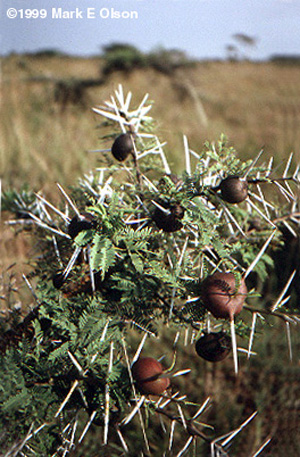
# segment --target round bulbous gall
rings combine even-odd
[[[112,146],[111,150],[113,157],[119,161],[124,161],[134,150],[134,143],[133,145],[132,135],[129,133],[126,133],[119,135],[115,140]]]
[[[169,215],[162,210],[157,207],[156,208],[153,215],[153,219],[157,227],[165,232],[169,233],[178,231],[184,226],[180,220],[184,217],[184,209],[180,204],[175,204],[169,207],[165,205],[166,209],[169,209]]]
[[[72,218],[68,226],[68,234],[72,237],[70,238],[75,239],[78,234],[82,231],[84,230],[88,230],[94,228],[95,224],[95,220],[93,215],[89,213],[85,212],[83,213],[82,213],[80,217],[76,215]]]
[[[63,273],[64,272],[56,272],[52,277],[52,281],[53,285],[56,289],[60,289],[63,285],[65,281],[65,279]]]
[[[132,365],[132,374],[137,386],[141,393],[145,394],[158,395],[162,394],[170,385],[170,379],[166,377],[160,377],[163,373],[163,368],[160,362],[153,358],[149,357],[141,357]]]
[[[236,203],[240,203],[246,199],[248,195],[248,184],[247,180],[246,180],[234,175],[230,175],[222,180],[219,186],[221,192],[221,196],[223,200],[229,203],[235,204]]]
[[[231,350],[232,346],[231,342],[231,338],[226,332],[222,331],[220,332],[214,332],[206,333],[198,339],[195,345],[195,349],[198,355],[207,361],[212,362],[218,362],[224,360],[229,354]]]
[[[241,280],[237,290],[236,287],[236,280],[233,273],[215,272],[215,273],[207,277],[203,282],[201,286],[201,299],[207,310],[211,312],[214,317],[228,319],[232,320],[234,316],[238,315],[241,311],[247,295],[247,287],[243,278]]]

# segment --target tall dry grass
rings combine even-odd
[[[137,101],[149,92],[149,99],[154,101],[152,115],[157,119],[159,137],[167,141],[166,152],[177,171],[183,164],[182,134],[188,135],[190,146],[198,151],[206,140],[217,140],[223,132],[243,157],[253,156],[264,146],[266,158],[273,154],[278,162],[294,150],[296,162],[300,159],[299,143],[300,139],[300,66],[280,66],[273,63],[229,62],[200,62],[196,66],[176,72],[170,77],[151,70],[136,71],[126,76],[120,73],[113,74],[104,85],[86,90],[85,105],[62,107],[54,101],[54,79],[73,78],[99,78],[101,64],[100,59],[79,59],[63,57],[39,58],[20,56],[5,58],[2,67],[2,104],[0,118],[0,173],[4,186],[18,186],[27,181],[36,189],[41,188],[50,192],[55,181],[68,186],[79,176],[97,164],[98,155],[87,153],[89,149],[111,146],[98,141],[102,133],[97,127],[98,119],[92,112],[90,108],[106,100],[121,81],[126,91],[132,90]],[[49,79],[40,82],[32,81],[32,77]]]

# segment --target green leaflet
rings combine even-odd
[[[76,245],[83,247],[85,246],[92,241],[93,237],[93,230],[91,229],[89,230],[84,230],[82,231],[76,236],[75,241]]]
[[[141,274],[142,272],[143,274],[144,266],[144,260],[139,254],[133,253],[129,253],[130,255],[131,260],[137,272]]]
[[[174,287],[179,287],[179,283],[177,282],[176,277],[172,273],[168,271],[168,269],[162,266],[160,262],[152,261],[147,267],[144,274],[153,276],[161,281],[166,285],[168,285]]]
[[[107,213],[105,207],[99,203],[98,202],[97,206],[92,206],[87,208],[87,211],[90,211],[102,219],[106,218],[107,217]]]
[[[31,397],[27,389],[24,387],[22,390],[15,395],[10,396],[2,405],[1,407],[3,412],[8,412],[12,413],[13,411],[17,411],[22,409],[27,406],[30,402],[31,401]]]
[[[111,240],[107,238],[100,234],[95,234],[94,241],[92,246],[91,255],[91,267],[93,271],[100,271],[102,275],[102,279],[104,279],[104,276],[107,271],[115,262],[115,249],[113,244]]]
[[[69,341],[68,341],[64,343],[50,353],[48,358],[49,362],[54,363],[56,360],[66,356],[70,345]]]

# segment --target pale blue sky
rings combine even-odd
[[[0,0],[0,46],[2,56],[11,52],[31,52],[44,49],[55,49],[75,55],[91,55],[101,53],[102,46],[115,42],[131,43],[146,53],[160,46],[169,49],[174,48],[184,50],[190,57],[201,58],[223,58],[227,55],[225,49],[227,44],[238,44],[231,38],[234,33],[241,33],[257,38],[257,46],[249,54],[256,59],[264,59],[273,54],[300,54],[300,0]],[[7,8],[24,9],[29,8],[46,9],[48,18],[42,19],[7,19]],[[82,18],[74,19],[52,19],[52,7],[67,10],[79,9],[82,13]],[[115,19],[111,17],[104,18],[112,9],[119,11],[137,12],[138,19]],[[86,19],[87,8],[94,8],[95,18]]]

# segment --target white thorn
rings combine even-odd
[[[71,239],[70,235],[69,235],[54,228],[41,221],[39,218],[32,213],[28,212],[28,215],[41,227],[54,233],[69,239]]]
[[[220,198],[220,200],[221,204],[224,210],[227,215],[238,229],[245,238],[247,236],[237,221],[226,206]]]
[[[181,457],[185,452],[188,448],[192,442],[194,438],[193,436],[190,436],[187,441],[185,445],[181,450],[176,456],[177,457]]]
[[[296,272],[296,270],[294,270],[290,276],[284,288],[280,294],[278,298],[274,304],[271,308],[271,310],[272,312],[276,310],[281,304],[284,297],[289,287],[295,276]]]
[[[25,274],[22,275],[22,276],[25,281],[27,286],[32,294],[32,295],[37,302],[38,302],[38,298],[31,284],[27,278]]]
[[[81,435],[78,440],[78,443],[81,443],[83,439],[91,425],[93,420],[96,415],[97,411],[93,411],[83,431]]]
[[[230,321],[231,334],[232,344],[233,355],[234,363],[234,367],[235,373],[237,376],[238,372],[238,360],[237,347],[235,329],[234,323],[234,319],[233,317]]]
[[[75,263],[78,256],[82,249],[82,248],[77,246],[74,251],[70,260],[66,268],[63,273],[63,277],[65,280],[68,276],[71,270]]]
[[[80,217],[80,213],[76,206],[69,196],[67,194],[60,184],[58,183],[57,182],[57,186],[61,192],[65,197],[68,202],[73,209],[76,214]]]
[[[186,167],[186,171],[188,175],[191,175],[191,166],[190,155],[188,143],[188,140],[185,134],[183,137],[184,144],[185,158]]]
[[[78,386],[79,382],[78,380],[75,380],[71,388],[63,402],[61,404],[54,417],[60,416],[59,415],[62,411],[69,400],[71,396],[76,388]]]
[[[249,205],[258,213],[273,227],[276,228],[276,226],[261,210],[252,202],[250,198],[247,198],[246,200]]]
[[[125,440],[119,428],[117,426],[116,428],[117,432],[122,445],[125,451],[125,452],[129,452],[129,449],[126,442],[125,441]]]
[[[223,447],[227,445],[243,428],[247,426],[250,421],[257,415],[257,412],[254,412],[251,416],[238,427],[235,431],[231,433],[229,437],[222,442],[221,444]]]
[[[142,396],[139,400],[134,408],[128,416],[121,422],[123,426],[124,425],[127,425],[132,419],[135,415],[140,409],[145,400],[145,396]]]
[[[210,398],[209,396],[201,406],[199,409],[194,415],[192,419],[194,420],[202,414],[202,413],[205,409],[210,400]]]
[[[170,210],[165,208],[153,200],[150,201],[159,209],[164,213],[167,215],[170,215],[171,213],[171,211]]]
[[[68,350],[68,354],[72,362],[79,372],[81,374],[82,374],[84,370],[83,369],[77,360],[72,353]]]
[[[139,357],[145,343],[146,339],[148,335],[149,334],[145,333],[134,356],[132,362],[132,366],[133,364]]]
[[[287,176],[288,171],[293,157],[293,151],[289,156],[285,169],[283,174],[283,178],[286,178]]]
[[[49,202],[43,197],[37,193],[35,193],[35,196],[41,201],[63,218],[66,222],[69,222],[71,219],[63,213],[53,205]]]
[[[91,259],[91,249],[90,245],[88,245],[87,250],[88,255],[89,271],[91,281],[92,291],[94,293],[96,289],[95,282],[95,278],[94,273],[92,268]]]
[[[100,340],[102,343],[105,339],[106,335],[109,323],[110,323],[110,319],[108,319],[104,327]]]
[[[173,450],[172,449],[174,434],[174,433],[176,422],[174,419],[171,424],[170,434],[169,441],[169,451]]]
[[[248,347],[247,358],[250,359],[251,351],[253,343],[254,336],[256,323],[257,317],[257,313],[253,313],[252,320],[251,332],[250,334],[249,343]]]
[[[268,444],[270,443],[271,439],[272,438],[268,438],[258,450],[259,451],[254,452],[256,453],[251,456],[252,457],[257,457]]]
[[[262,148],[256,157],[252,162],[250,166],[243,176],[243,179],[246,179],[248,175],[254,167],[262,154],[264,152],[264,148],[263,150]]]
[[[166,158],[160,143],[159,142],[158,138],[156,138],[157,144],[158,149],[161,156],[162,161],[165,169],[165,173],[169,175],[170,173],[171,175],[171,171]]]
[[[186,370],[181,370],[171,375],[172,377],[176,377],[187,374],[191,372],[191,369],[184,369]]]
[[[256,257],[247,269],[243,276],[244,278],[245,279],[250,273],[254,268],[266,250],[268,246],[272,240],[276,233],[276,230],[274,230],[271,234],[267,240],[264,244],[260,251]]]
[[[110,387],[108,381],[105,386],[105,407],[104,428],[104,437],[103,442],[106,446],[108,438],[109,417],[109,413],[110,393]],[[110,345],[110,354],[109,358],[108,375],[111,373],[113,365],[113,357],[114,345],[113,340]]]
[[[290,361],[294,360],[293,359],[292,346],[291,338],[290,323],[286,321],[286,328],[287,338],[289,354]]]

